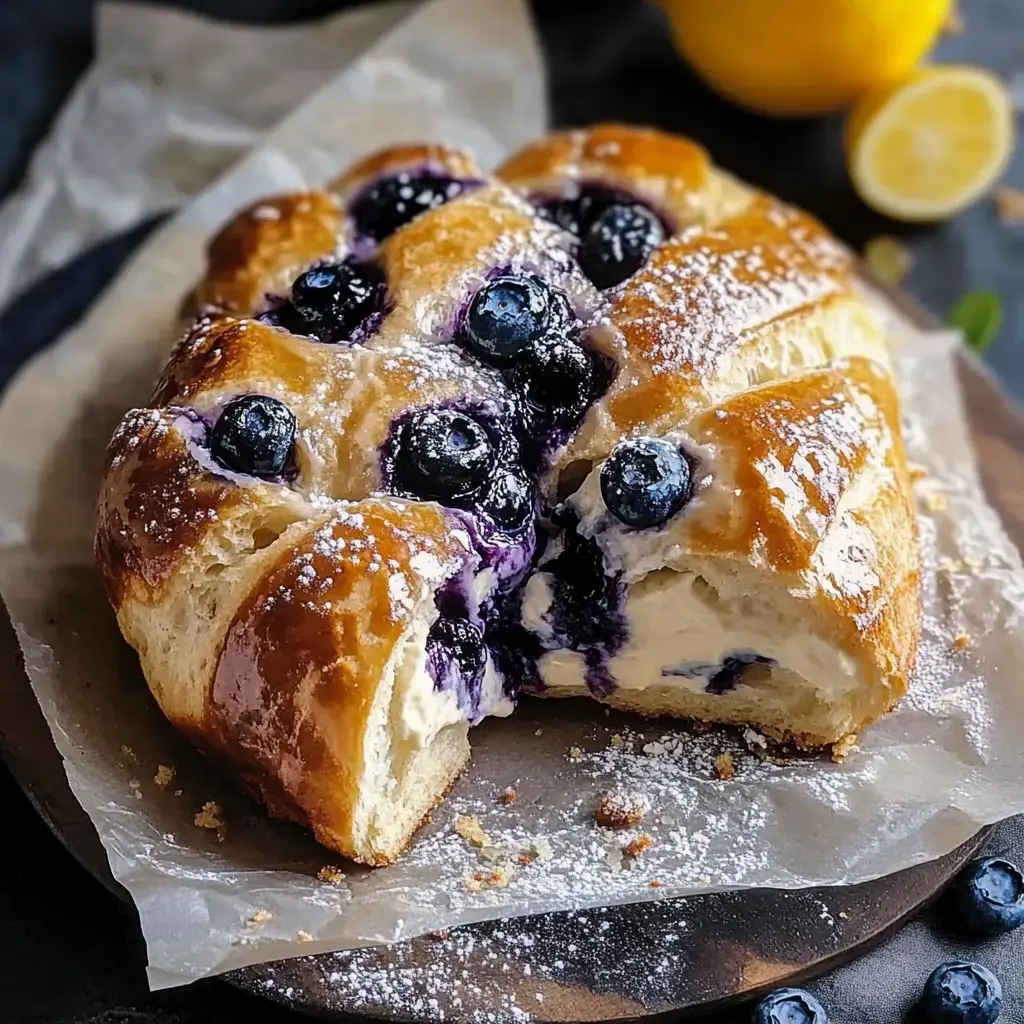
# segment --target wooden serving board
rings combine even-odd
[[[525,1012],[538,1021],[611,1021],[671,1013],[688,1015],[717,1010],[784,983],[797,982],[853,958],[884,938],[929,900],[935,898],[985,838],[982,834],[945,858],[860,886],[798,891],[759,890],[710,895],[576,913],[564,912],[465,926],[444,938],[426,937],[390,946],[303,958],[241,970],[225,976],[228,983],[316,1017],[339,1020],[355,1016],[391,1020],[521,1020]],[[78,861],[122,898],[126,896],[113,880],[94,828],[68,788],[63,766],[25,676],[15,638],[5,611],[0,622],[0,746],[7,764],[46,822]],[[1017,546],[1024,546],[1024,419],[973,356],[961,361],[963,387],[985,487]],[[916,311],[915,319],[929,325],[928,316]]]

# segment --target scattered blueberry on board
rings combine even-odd
[[[651,252],[666,236],[660,220],[643,205],[617,203],[606,208],[594,221],[580,243],[578,258],[581,269],[598,289],[608,289],[625,281],[643,266]]]
[[[292,458],[296,428],[296,417],[285,404],[272,397],[260,395],[245,395],[231,401],[225,406],[210,432],[210,452],[216,461],[231,471],[263,478],[276,478],[284,472]]]
[[[954,887],[954,898],[963,922],[976,934],[992,935],[1011,931],[1024,923],[1024,877],[1014,864],[1001,858],[988,857],[971,861],[961,873]]]
[[[679,449],[668,441],[656,438],[636,438],[619,442],[601,469],[600,484],[603,499],[609,512],[626,525],[635,528],[648,528],[666,522],[689,501],[692,493],[692,475],[688,461]]]
[[[959,961],[951,961],[939,965],[927,980],[921,999],[921,1008],[927,1024],[994,1024],[1002,1010],[1002,993],[1000,981],[986,968],[978,964]]]
[[[826,1011],[814,996],[803,990],[795,988],[783,988],[770,993],[756,1006],[752,1018],[752,1024],[828,1024],[828,1017]]]

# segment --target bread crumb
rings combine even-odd
[[[617,733],[612,735],[610,742],[611,747],[616,748],[620,748],[624,746],[624,738],[619,734]]]
[[[635,859],[639,857],[648,849],[653,845],[654,841],[650,835],[642,834],[624,846],[623,851],[627,857]]]
[[[317,877],[319,881],[332,884],[338,884],[346,879],[346,874],[338,867],[330,865],[325,865],[318,870]]]
[[[474,872],[466,876],[465,885],[468,891],[477,892],[491,888],[506,888],[510,883],[512,877],[509,871],[501,867],[497,867],[489,872]]]
[[[428,933],[429,938],[436,941],[444,941],[448,939],[450,934],[449,929],[443,928]]]
[[[894,287],[900,285],[906,278],[912,267],[912,257],[910,252],[900,240],[891,236],[882,235],[869,239],[864,249],[864,260],[874,277],[882,283]]]
[[[255,912],[245,923],[246,927],[251,929],[260,927],[271,920],[273,916],[270,912],[263,908],[259,908]]]
[[[219,838],[223,839],[223,834],[226,827],[222,817],[222,810],[216,802],[208,801],[194,817],[195,826],[206,829],[216,830]]]
[[[909,473],[911,482],[918,482],[929,477],[929,471],[924,467],[916,464],[911,464],[909,467]]]
[[[511,786],[503,790],[499,796],[499,802],[503,805],[509,805],[515,802],[517,798],[517,791]]]
[[[728,781],[734,778],[735,772],[735,766],[731,755],[728,751],[716,756],[714,764],[715,773],[718,778],[723,781]]]
[[[849,734],[833,745],[832,746],[832,760],[834,763],[841,764],[853,753],[860,749],[857,743],[857,734]]]
[[[487,845],[480,849],[480,858],[490,863],[494,863],[507,860],[509,856],[508,850],[495,846]]]
[[[971,636],[963,631],[953,638],[952,647],[954,651],[962,651],[967,649],[971,644]]]
[[[657,880],[653,880],[648,883],[648,887],[653,888],[659,888],[663,887],[663,883]]]
[[[471,815],[458,815],[454,824],[454,831],[462,838],[472,846],[479,848],[491,845],[490,838],[482,828],[476,817]]]
[[[712,723],[699,720],[694,720],[691,724],[693,733],[699,735],[703,734],[709,731],[714,727]]]
[[[141,782],[136,778],[130,778],[128,785],[135,799],[140,800],[144,797],[141,791]]]
[[[742,733],[744,741],[748,748],[752,751],[759,747],[761,751],[767,750],[768,742],[765,736],[750,727],[746,727]]]
[[[543,734],[543,730],[539,728],[535,731],[534,735],[539,737]]]
[[[578,746],[572,746],[569,750],[569,759],[572,761],[577,761],[581,759],[583,755],[583,750]]]
[[[296,936],[297,941],[301,943],[307,943],[313,941],[313,936],[305,930],[299,930]]]
[[[520,849],[517,861],[521,864],[529,864],[536,860],[543,861],[549,860],[553,856],[553,852],[546,840],[538,839],[531,842]]]
[[[933,492],[924,496],[923,502],[929,511],[942,511],[947,508],[948,502],[945,495],[937,492]]]
[[[179,788],[174,790],[172,794],[176,797],[180,797],[181,796],[183,791]]]
[[[120,749],[121,753],[130,764],[137,764],[137,757],[132,748],[127,745],[122,745]]]
[[[841,911],[840,913],[839,911],[838,917],[843,920],[847,920],[848,916],[846,912]]]
[[[1019,189],[1006,185],[1002,185],[997,187],[993,193],[997,208],[999,220],[1005,223],[1013,223],[1024,222],[1024,189]]]
[[[963,34],[966,27],[966,23],[963,15],[957,3],[955,1],[949,11],[942,28],[943,33],[950,36],[959,36]]]
[[[608,791],[600,797],[595,812],[595,821],[598,826],[614,829],[624,829],[639,824],[650,810],[651,805],[650,800],[645,794],[623,790]]]
[[[174,778],[175,772],[174,768],[163,764],[159,764],[153,780],[159,787],[164,788],[170,784]]]

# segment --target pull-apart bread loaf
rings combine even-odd
[[[716,171],[698,145],[654,131],[611,125],[548,136],[486,176],[468,155],[439,146],[404,146],[370,156],[322,190],[268,198],[240,213],[210,243],[208,271],[187,302],[194,321],[159,379],[148,407],[128,412],[111,440],[99,508],[96,551],[119,622],[165,715],[278,815],[309,825],[323,844],[369,865],[392,861],[468,760],[467,728],[487,715],[508,715],[519,694],[588,695],[626,709],[748,725],[809,750],[841,742],[891,708],[905,692],[919,642],[918,551],[898,403],[885,340],[857,291],[848,254],[811,218]]]

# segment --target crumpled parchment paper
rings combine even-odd
[[[521,0],[434,0],[286,119],[267,140],[152,238],[84,321],[25,369],[0,406],[0,590],[16,626],[32,684],[66,765],[70,784],[95,824],[115,875],[136,901],[148,948],[151,985],[163,987],[268,959],[398,940],[436,929],[500,916],[646,900],[729,887],[791,887],[858,882],[948,853],[987,822],[1024,810],[1023,687],[1024,570],[978,483],[952,367],[956,336],[920,332],[894,314],[911,460],[926,471],[918,485],[926,612],[917,679],[901,709],[865,734],[861,750],[842,764],[806,759],[777,764],[756,733],[703,732],[611,713],[596,702],[524,700],[513,719],[489,721],[474,730],[472,767],[397,865],[377,871],[339,866],[301,830],[268,820],[164,723],[109,612],[91,556],[92,512],[105,442],[122,411],[143,399],[166,352],[179,299],[200,272],[205,239],[234,209],[263,193],[322,182],[355,156],[387,142],[427,136],[476,149],[486,165],[543,129],[542,62]],[[597,796],[615,786],[638,790],[653,803],[643,826],[614,835],[594,827]],[[457,814],[473,814],[488,837],[484,853],[453,831]],[[640,858],[625,857],[621,847],[644,831],[654,842]],[[729,752],[736,777],[720,781],[714,763]],[[518,793],[512,804],[497,799],[509,785]]]
[[[41,275],[64,264],[94,244],[157,213],[178,208],[259,143],[268,130],[409,13],[413,3],[399,0],[357,8],[317,23],[273,28],[230,24],[167,8],[108,2],[97,7],[94,62],[74,90],[44,143],[35,151],[25,182],[0,206],[0,308]]]

